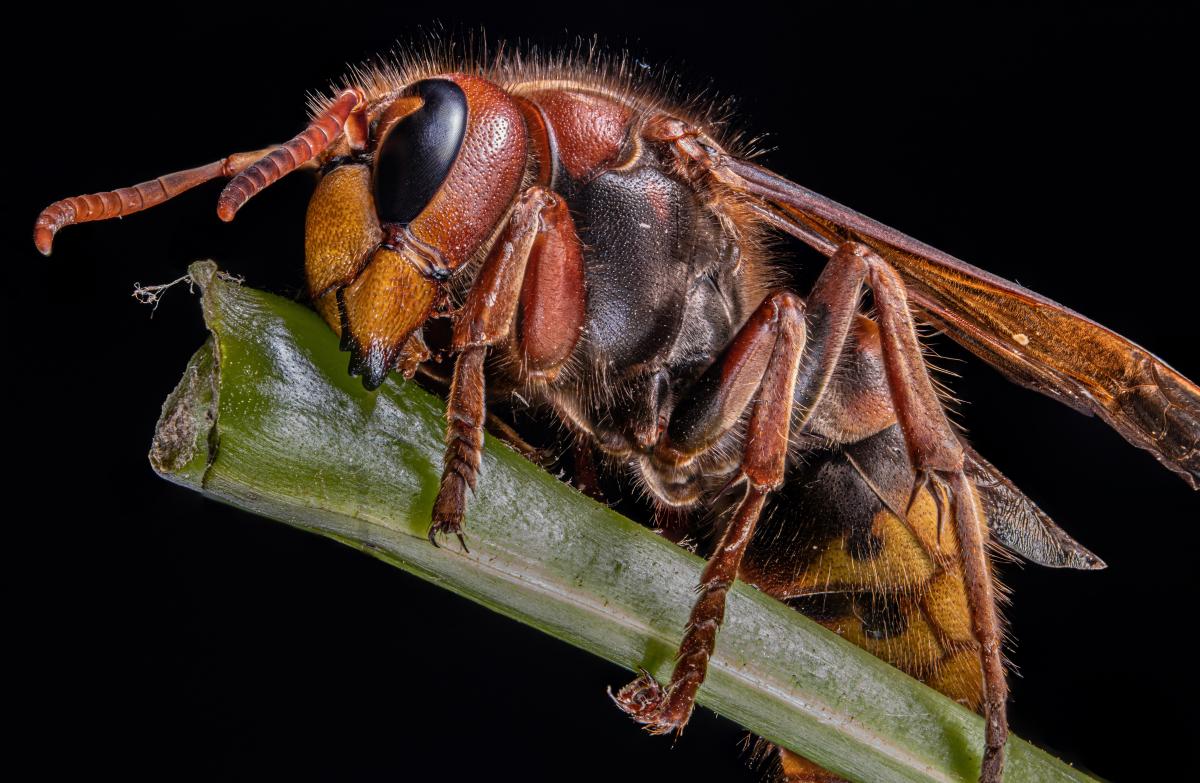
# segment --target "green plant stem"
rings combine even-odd
[[[309,309],[223,280],[209,261],[191,267],[212,337],[191,361],[178,387],[165,403],[149,458],[160,475],[223,502],[338,540],[627,668],[643,667],[664,681],[668,677],[703,564],[700,559],[573,490],[489,436],[479,485],[468,512],[469,555],[452,546],[434,548],[426,538],[431,506],[439,484],[444,404],[415,385],[392,380],[372,394],[346,373],[347,360],[332,332]],[[783,745],[854,781],[955,781],[976,779],[983,742],[982,719],[751,587],[738,583],[730,593],[727,617],[698,702],[774,742]],[[1006,781],[1086,781],[1089,777],[1015,737],[1011,740]],[[612,720],[626,720],[614,707]]]

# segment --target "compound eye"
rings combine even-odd
[[[422,107],[395,123],[377,148],[374,190],[376,207],[381,220],[388,223],[409,224],[427,206],[446,179],[462,144],[467,121],[467,101],[462,89],[451,81],[436,79],[418,82],[412,90],[423,99]]]

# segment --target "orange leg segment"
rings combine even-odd
[[[796,380],[805,344],[804,304],[791,292],[781,292],[767,299],[752,316],[713,371],[723,381],[711,388],[717,411],[738,410],[734,416],[715,414],[703,418],[718,425],[710,429],[728,428],[739,417],[757,388],[746,436],[741,472],[746,484],[745,492],[703,573],[699,588],[699,597],[692,610],[670,683],[664,690],[647,672],[613,696],[619,707],[656,734],[682,730],[692,712],[697,691],[704,680],[720,626],[724,618],[727,594],[735,579],[768,494],[782,484],[785,473]],[[758,385],[752,382],[756,373],[762,378]]]
[[[488,349],[511,341],[519,309],[525,313],[525,332],[529,331],[530,312],[539,332],[517,340],[517,347],[525,353],[529,376],[551,378],[578,342],[585,303],[582,282],[582,251],[564,200],[543,187],[533,187],[521,197],[499,241],[482,266],[455,324],[452,347],[458,352],[447,410],[448,429],[442,482],[434,506],[429,537],[436,546],[439,533],[453,533],[462,544],[467,488],[474,489],[479,469],[486,412],[485,360]],[[552,306],[560,315],[556,322],[539,314]]]
[[[746,405],[755,400],[744,444],[742,474],[749,480],[746,492],[705,571],[670,684],[664,689],[646,673],[615,695],[618,705],[655,734],[681,730],[690,715],[724,616],[725,599],[768,492],[783,483],[789,426],[800,432],[830,398],[825,393],[845,347],[864,283],[874,292],[887,388],[918,479],[912,495],[929,482],[948,502],[959,541],[974,634],[980,644],[984,677],[984,709],[987,725],[982,781],[996,783],[1001,775],[1007,730],[1005,707],[1007,691],[1000,649],[1000,634],[982,514],[973,488],[963,472],[965,450],[946,417],[925,365],[903,285],[896,274],[870,247],[848,242],[837,249],[817,283],[805,308],[793,294],[782,294],[767,300],[749,320],[722,358],[697,383],[689,405],[678,410],[657,456],[683,464],[712,446],[739,420]],[[764,307],[792,314],[779,319],[766,317]],[[793,422],[793,409],[803,411]],[[762,372],[761,384],[752,382]]]

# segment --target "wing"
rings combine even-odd
[[[972,449],[967,446],[965,471],[977,489],[989,525],[991,538],[1032,562],[1048,567],[1096,570],[1107,567],[1102,560],[1077,542],[995,468]]]
[[[1153,453],[1166,466],[1182,476],[1193,489],[1200,489],[1200,387],[1136,344],[1061,305],[1024,288],[964,262],[751,163],[722,155],[708,167],[714,176],[728,186],[762,200],[751,208],[772,224],[829,253],[844,241],[864,242],[885,258],[904,278],[910,299],[928,320],[1017,383],[1046,394],[1086,414],[1099,416],[1130,442]]]

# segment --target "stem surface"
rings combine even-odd
[[[468,555],[453,545],[435,549],[425,537],[441,472],[444,403],[414,385],[394,378],[374,393],[346,373],[348,361],[332,331],[314,313],[295,303],[224,280],[210,261],[191,266],[211,337],[190,362],[179,385],[165,402],[149,458],[159,475],[226,503],[335,539],[627,668],[643,667],[665,682],[688,616],[704,561],[561,483],[490,436],[486,439],[481,478],[467,516]],[[740,582],[730,591],[727,617],[698,700],[701,704],[853,781],[956,781],[977,779],[983,744],[983,722],[977,715],[845,641],[781,603]],[[1088,781],[1093,779],[1014,736],[1010,741],[1006,781]],[[614,706],[612,720],[625,719]]]

